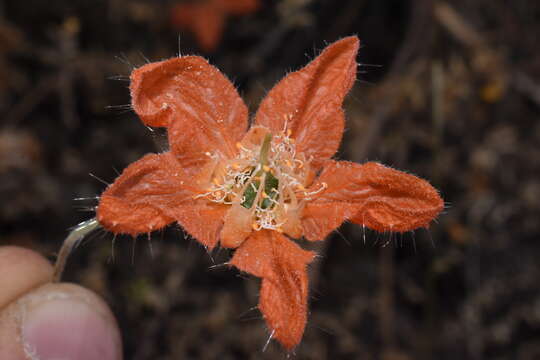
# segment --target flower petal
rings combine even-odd
[[[114,233],[124,233],[136,235],[160,229],[176,220],[190,235],[209,248],[214,247],[217,243],[227,207],[218,204],[214,204],[202,199],[194,200],[193,197],[201,192],[196,180],[186,175],[175,157],[169,152],[161,154],[149,154],[127,167],[124,171],[104,192],[100,198],[97,210],[97,219],[104,227]]]
[[[171,12],[172,17],[171,21],[173,26],[190,30],[195,36],[198,44],[204,51],[209,52],[215,50],[222,36],[223,29],[225,22],[225,11],[221,9],[221,5],[208,1],[201,3],[182,3],[175,6]]]
[[[244,147],[248,149],[252,149],[261,146],[262,143],[265,137],[271,131],[265,127],[261,126],[256,126],[251,126],[244,136],[240,143]]]
[[[342,221],[349,220],[381,232],[387,231],[402,232],[428,226],[431,221],[438,215],[443,208],[444,204],[436,189],[431,186],[428,182],[415,176],[390,168],[378,163],[367,163],[362,165],[354,163],[341,161],[329,161],[316,182],[308,191],[315,191],[326,185],[326,189],[316,195],[313,201],[307,202],[303,220],[305,237],[311,240],[321,240],[331,231],[340,225]]]
[[[180,167],[173,155],[168,152],[161,154],[149,154],[127,167],[121,175],[105,190],[100,199],[97,209],[97,219],[106,228],[115,233],[124,233],[135,235],[152,231],[161,228],[174,221],[171,216],[163,212],[160,208],[166,208],[180,204],[191,199],[194,190],[185,184]]]
[[[150,126],[167,127],[172,152],[179,157],[183,167],[190,166],[208,160],[206,153],[217,153],[226,158],[233,156],[237,150],[235,145],[247,131],[247,109],[232,83],[218,70],[201,57],[193,56],[186,56],[146,65],[133,71],[131,78],[131,92],[133,108],[145,124]]]
[[[336,229],[346,220],[350,219],[355,212],[355,205],[343,202],[327,203],[326,202],[308,202],[304,208],[302,223],[303,229],[303,234],[305,238],[311,241],[324,240],[330,233]]]
[[[314,160],[313,166],[317,169],[323,161],[334,155],[340,144],[344,127],[344,115],[341,107],[345,96],[355,81],[357,64],[356,57],[359,46],[359,41],[357,37],[347,37],[330,45],[316,58],[303,69],[289,74],[274,87],[263,101],[256,115],[255,124],[266,126],[276,134],[286,129],[292,130],[292,136],[296,139],[298,152],[304,152],[308,158],[312,155]]]
[[[246,208],[239,203],[235,203],[230,207],[225,216],[224,220],[224,224],[220,234],[220,243],[222,247],[231,248],[238,248],[252,232],[253,215],[250,209]]]
[[[202,244],[210,249],[214,248],[219,240],[219,235],[223,225],[223,220],[229,207],[222,204],[217,204],[204,200],[198,200],[176,208],[168,209],[167,214],[171,215],[182,227],[185,231]]]
[[[304,331],[307,315],[307,304],[308,282],[306,267],[312,260],[315,254],[309,251],[304,250],[284,236],[274,231],[262,230],[253,233],[236,251],[230,263],[241,270],[263,278],[259,303],[259,307],[274,337],[287,349],[291,349],[299,343]]]
[[[97,212],[97,217],[99,222],[103,227],[116,234],[128,234],[134,236],[144,233],[148,233],[162,228],[175,221],[174,219],[167,216],[157,209],[146,203],[138,203],[134,204],[113,196],[101,196]]]
[[[274,338],[278,340],[286,349],[291,350],[301,341],[307,320],[307,309],[308,279],[305,267],[303,269],[297,268],[289,268],[285,266],[278,266],[281,272],[281,276],[279,280],[271,278],[263,278],[260,292],[259,307]]]
[[[272,239],[271,232],[267,230],[263,230],[259,231],[254,231],[251,235],[235,252],[229,264],[235,266],[240,270],[249,273],[258,277],[270,277],[272,274],[271,260],[268,254],[271,253],[272,246],[271,248]]]

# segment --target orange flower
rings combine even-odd
[[[203,0],[198,2],[194,2],[182,3],[174,6],[171,12],[171,21],[173,26],[189,30],[194,33],[196,39],[201,49],[208,52],[213,51],[217,46],[221,38],[226,19],[229,15],[246,15],[255,12],[260,6],[259,0]]]
[[[310,241],[321,240],[347,220],[381,231],[403,232],[427,226],[443,208],[442,199],[429,183],[414,176],[374,163],[359,164],[331,159],[340,143],[344,126],[343,99],[355,81],[359,40],[353,36],[333,43],[303,69],[289,74],[274,87],[263,101],[255,117],[253,126],[248,130],[248,111],[233,85],[215,68],[198,56],[187,56],[145,65],[131,74],[131,91],[133,108],[147,126],[167,127],[170,151],[147,155],[127,168],[119,178],[102,194],[97,211],[98,221],[112,232],[136,235],[156,230],[176,221],[193,237],[210,249],[217,245],[236,249],[230,264],[263,279],[259,307],[273,336],[287,349],[295,347],[302,338],[306,321],[308,285],[306,268],[316,254],[304,250],[289,239],[304,237]]]

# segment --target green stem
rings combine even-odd
[[[54,267],[53,282],[59,282],[66,264],[68,256],[69,256],[73,249],[78,243],[81,239],[91,232],[100,227],[99,223],[96,218],[92,218],[79,224],[70,232],[68,236],[64,241],[61,248]]]

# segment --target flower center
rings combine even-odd
[[[259,136],[255,143],[237,144],[239,152],[234,159],[221,159],[215,169],[211,184],[206,193],[197,195],[196,198],[204,197],[213,202],[233,205],[237,204],[249,210],[252,220],[252,228],[256,230],[267,229],[283,231],[282,227],[292,215],[298,217],[299,203],[299,197],[304,198],[322,190],[322,189],[310,193],[306,191],[305,187],[311,180],[312,175],[309,166],[309,162],[303,154],[297,154],[294,140],[290,137],[291,131],[277,135],[267,133],[263,136]]]

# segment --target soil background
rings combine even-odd
[[[540,359],[540,145],[540,50],[540,2],[527,0],[504,1],[261,0],[263,6],[255,13],[228,18],[216,50],[205,53],[192,33],[173,27],[170,20],[173,8],[179,1],[77,0],[0,1],[0,243],[29,247],[53,260],[70,227],[92,216],[97,197],[122,169],[146,153],[166,149],[164,134],[147,130],[129,108],[128,77],[131,70],[145,63],[182,54],[202,54],[232,79],[253,112],[266,92],[286,73],[307,64],[326,44],[353,33],[361,37],[359,79],[346,102],[347,130],[338,158],[361,162],[375,160],[426,178],[440,191],[448,206],[431,228],[403,234],[381,234],[347,223],[317,247],[321,256],[311,268],[310,315],[304,338],[294,354],[287,354],[274,341],[262,352],[269,334],[256,308],[259,280],[225,267],[210,267],[227,261],[231,253],[222,249],[209,254],[176,225],[136,240],[99,231],[86,239],[70,257],[64,278],[92,289],[105,298],[117,316],[123,334],[125,359],[354,359],[404,360],[409,359]]]

